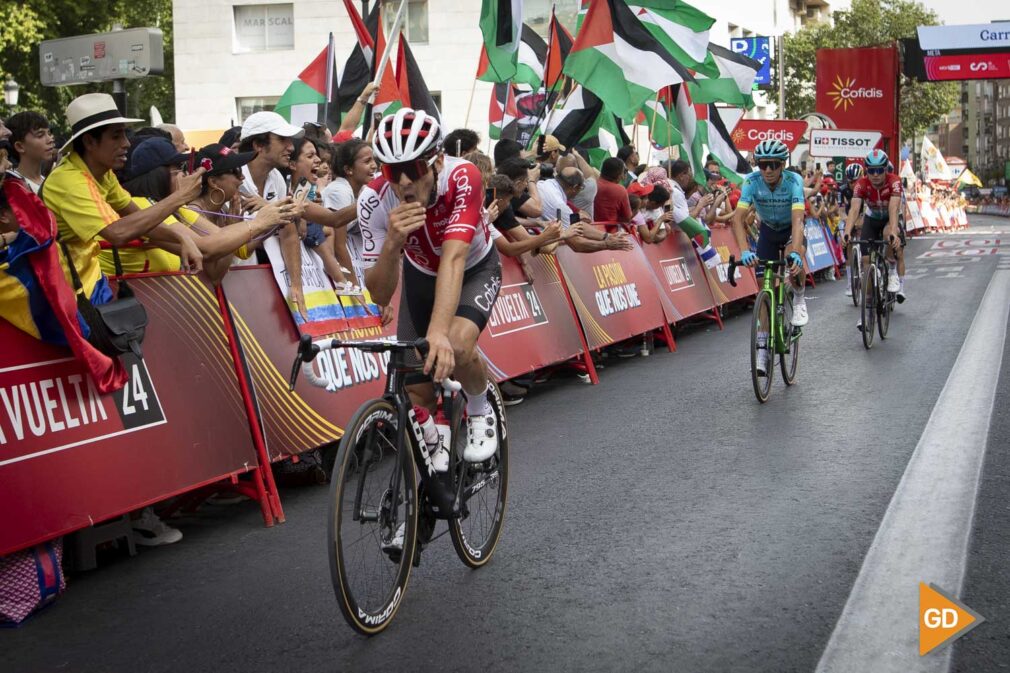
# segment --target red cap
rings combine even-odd
[[[346,142],[350,140],[354,137],[353,131],[349,130],[339,130],[333,137],[333,143],[339,143]]]
[[[634,195],[644,197],[650,194],[654,190],[654,185],[645,185],[636,181],[634,181],[628,186],[627,191],[629,195]]]

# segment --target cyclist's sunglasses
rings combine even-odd
[[[865,172],[869,175],[881,175],[886,172],[886,168],[882,167],[876,167],[872,168],[867,168]]]
[[[433,156],[429,158],[421,158],[408,162],[392,164],[383,164],[381,168],[382,175],[391,183],[398,183],[404,174],[412,181],[416,181],[428,174],[430,166],[437,157]]]
[[[758,161],[757,164],[759,170],[763,171],[767,170],[772,171],[779,169],[783,166],[783,162],[779,161]]]

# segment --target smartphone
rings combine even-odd
[[[672,210],[672,206],[669,204],[665,204],[663,207],[664,212],[671,212]]]
[[[561,209],[557,209],[556,212],[556,219],[559,223],[562,222],[562,213]]]
[[[815,165],[816,170],[820,171],[822,168],[821,163],[817,162]]]
[[[195,155],[196,151],[195,148],[191,148],[190,151],[187,163],[187,174],[192,174],[195,169]]]
[[[485,189],[485,194],[484,207],[486,208],[490,206],[493,201],[495,201],[495,190],[491,188]]]
[[[539,135],[537,142],[537,156],[543,156],[546,137],[545,135]]]
[[[569,217],[570,224],[573,225],[578,224],[580,221],[580,215],[577,213],[571,213]]]

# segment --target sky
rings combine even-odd
[[[957,24],[967,24],[988,23],[995,20],[1010,20],[1010,4],[1002,0],[919,0],[920,3],[936,12],[943,23],[950,25]]]

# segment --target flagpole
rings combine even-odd
[[[394,21],[391,32],[387,39],[384,51],[379,62],[374,80],[378,84],[368,99],[367,108],[369,114],[372,118],[368,120],[368,132],[363,136],[368,142],[374,130],[375,124],[373,108],[374,102],[381,88],[383,75],[391,55],[393,44],[398,41],[399,35],[406,6],[407,0],[402,0]],[[381,31],[381,12],[379,18],[380,25],[379,28]]]
[[[334,98],[338,92],[334,90],[333,82],[336,69],[333,32],[329,32],[327,56],[326,103],[324,107],[322,118],[322,122],[325,127],[329,128],[330,118],[330,112]],[[340,127],[340,121],[339,117],[335,126]]]
[[[653,142],[653,136],[654,136],[657,112],[660,106],[660,100],[662,89],[659,90],[661,91],[657,91],[656,102],[656,108],[653,112],[653,118],[649,126],[649,132],[648,136],[651,145]]]
[[[544,76],[547,76],[549,68],[554,35],[557,21],[555,11],[555,4],[552,3],[551,21],[549,21],[546,59],[544,65]],[[538,128],[543,119],[549,105],[551,97],[556,90],[558,82],[564,77],[559,73],[557,78],[545,97],[544,104],[540,111],[534,128]],[[530,143],[526,149],[529,150],[534,134],[531,134]],[[564,64],[561,63],[562,69]],[[551,112],[554,112],[552,107]],[[550,117],[548,115],[548,122]]]
[[[471,90],[463,127],[468,128],[469,117],[471,112],[472,105],[475,93],[476,83],[477,79],[474,78]]]

